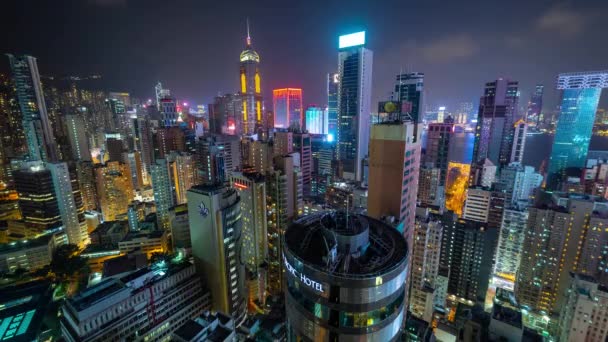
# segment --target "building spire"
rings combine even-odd
[[[246,21],[247,31],[247,35],[246,42],[247,46],[251,46],[250,27],[249,29],[249,18],[247,17]]]

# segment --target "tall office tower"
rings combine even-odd
[[[257,52],[253,49],[249,29],[249,25],[247,24],[246,48],[240,53],[240,89],[242,114],[242,130],[239,134],[251,135],[256,133],[264,127],[262,98],[261,89],[261,78],[259,68],[260,58]]]
[[[458,107],[455,116],[455,123],[458,124],[465,124],[467,123],[470,116],[473,111],[473,103],[471,102],[463,102],[458,105]]]
[[[412,286],[409,299],[409,309],[413,315],[429,323],[431,322],[436,300],[436,279],[438,275],[440,259],[441,246],[443,227],[440,219],[429,213],[425,210],[418,210],[417,212],[412,251],[411,286]]]
[[[84,216],[84,210],[79,188],[72,189],[72,178],[71,173],[66,163],[47,163],[45,167],[50,171],[58,205],[64,230],[70,243],[78,246],[82,250],[89,242],[89,238],[86,223]]]
[[[156,205],[157,213],[158,226],[165,230],[169,229],[169,209],[175,205],[175,198],[173,190],[173,185],[171,181],[170,165],[166,159],[157,159],[151,168],[151,177],[154,196],[154,200]]]
[[[160,111],[161,109],[161,99],[165,97],[169,97],[171,93],[169,89],[164,89],[160,81],[155,85],[155,97],[157,110]]]
[[[283,249],[286,281],[285,292],[289,340],[347,340],[392,341],[398,339],[407,307],[404,282],[407,277],[410,251],[402,236],[387,224],[369,217],[340,212],[321,212],[303,217],[290,226],[285,233]]]
[[[445,219],[442,240],[442,249],[441,254],[442,266],[449,268],[448,293],[455,296],[470,305],[477,303],[483,303],[485,299],[492,269],[492,262],[495,248],[498,237],[498,229],[489,228],[486,223],[463,219]]]
[[[279,131],[275,132],[273,140],[274,155],[276,156],[285,155],[293,152],[293,131]]]
[[[240,141],[238,137],[226,135],[207,135],[198,140],[197,146],[196,161],[199,174],[202,183],[207,184],[215,184],[222,183],[228,180],[233,172],[241,167],[241,158]]]
[[[128,165],[131,174],[131,178],[133,186],[133,189],[141,189],[144,185],[144,174],[145,170],[141,158],[141,154],[138,150],[134,152],[123,152],[122,158],[122,162]]]
[[[187,202],[187,190],[197,184],[197,172],[195,159],[194,155],[188,153],[172,152],[167,159],[170,161],[171,175],[175,196],[175,200],[176,204],[183,204]]]
[[[335,148],[332,142],[328,141],[327,135],[311,135],[312,170],[311,191],[312,196],[323,196],[328,185],[330,184],[333,173],[332,162],[334,160]]]
[[[606,318],[608,315],[608,288],[599,284],[594,278],[585,275],[573,273],[569,273],[569,286],[567,292],[565,303],[561,308],[560,317],[558,327],[558,336],[559,341],[575,342],[580,341],[595,341],[599,342],[604,341],[608,338],[608,332]]]
[[[327,110],[319,107],[311,106],[306,109],[306,120],[305,127],[307,132],[311,134],[321,134],[325,135],[328,134],[328,117]]]
[[[556,314],[564,304],[564,295],[568,286],[568,272],[582,273],[600,279],[605,275],[605,261],[598,259],[606,251],[601,242],[607,239],[605,228],[608,224],[608,209],[605,200],[595,197],[562,193],[553,193],[550,200],[541,201],[534,207],[529,208],[529,217],[527,223],[520,265],[515,287],[515,292],[520,303],[536,311],[543,311],[551,315]],[[596,266],[600,262],[604,263],[603,267]]]
[[[171,236],[174,251],[180,248],[191,249],[192,245],[192,242],[190,234],[189,221],[189,214],[187,204],[180,204],[170,209],[169,211]]]
[[[273,170],[273,144],[267,141],[256,140],[251,142],[249,146],[249,161],[248,159],[249,166],[253,167],[255,171],[262,174],[266,174]]]
[[[446,107],[444,106],[439,106],[437,112],[437,117],[436,122],[439,123],[444,123],[444,120],[447,119],[445,115],[446,109]]]
[[[543,97],[544,89],[544,85],[540,84],[537,84],[533,93],[531,93],[530,98],[527,109],[527,119],[533,122],[535,122],[537,126],[540,122],[542,111]]]
[[[125,143],[122,136],[120,134],[108,133],[105,136],[105,142],[106,152],[108,156],[108,161],[122,161],[122,155],[125,150]]]
[[[15,187],[19,196],[19,205],[28,234],[27,235],[40,233],[44,231],[61,227],[62,223],[58,199],[55,191],[52,174],[40,161],[23,164],[22,168],[13,172]]]
[[[243,264],[241,263],[242,249],[242,219],[240,203],[240,198],[236,190],[220,185],[198,185],[187,191],[190,228],[190,233],[192,241],[192,252],[198,272],[205,275],[211,293],[213,310],[230,314],[238,325],[245,319],[246,307],[244,299],[245,289],[244,283],[245,277]]]
[[[368,215],[378,219],[389,216],[394,217],[396,221],[403,225],[403,233],[408,243],[412,244],[417,195],[421,147],[420,138],[415,136],[416,132],[415,124],[411,122],[388,122],[372,125],[370,144],[368,206]],[[423,129],[418,129],[420,135]]]
[[[501,226],[502,217],[504,209],[505,197],[504,193],[500,191],[493,191],[477,187],[479,188],[469,188],[466,192],[466,198],[462,217],[471,220],[486,223],[489,229],[497,229]]]
[[[523,243],[526,232],[525,230],[528,218],[528,212],[525,202],[522,206],[509,208],[504,210],[496,254],[496,259],[493,271],[493,276],[499,278],[492,281],[502,288],[513,290],[520,263]]]
[[[266,186],[264,176],[258,173],[239,172],[235,172],[230,179],[230,183],[233,188],[237,190],[240,198],[240,206],[242,217],[242,251],[241,258],[244,263],[247,270],[247,280],[249,291],[249,301],[250,305],[254,305],[261,306],[265,304],[266,292],[266,265],[268,258],[268,239],[266,207]]]
[[[142,340],[151,341],[170,338],[172,332],[178,329],[179,323],[195,318],[202,312],[210,308],[209,292],[205,291],[194,266],[187,261],[175,262],[157,263],[149,267],[143,268],[120,277],[105,279],[65,300],[61,308],[62,315],[60,322],[62,337],[67,341],[97,341]]]
[[[124,102],[120,99],[113,98],[105,99],[106,111],[108,117],[106,121],[105,131],[114,132],[123,132],[125,127],[121,126],[123,119],[126,115],[126,110]]]
[[[302,176],[302,180],[303,192],[304,196],[309,196],[311,191],[312,167],[313,165],[311,143],[311,136],[307,133],[293,133],[293,152],[297,152],[300,157],[300,161],[299,165]]]
[[[517,116],[517,109],[519,97],[518,82],[500,78],[500,79],[485,84],[484,94],[481,98],[477,120],[476,133],[472,163],[477,164],[483,163],[488,158],[496,167],[501,167],[508,164],[510,160],[513,142],[515,117]]]
[[[301,131],[304,127],[303,116],[304,115],[302,97],[302,89],[296,88],[273,89],[274,127],[277,128],[294,128]]]
[[[516,162],[517,163],[523,163],[523,157],[525,149],[525,145],[527,129],[528,125],[524,119],[519,119],[514,125],[514,133],[513,142],[510,159],[509,158],[510,163]]]
[[[78,185],[81,192],[82,199],[84,208],[85,211],[89,211],[96,210],[98,206],[96,186],[94,171],[94,167],[91,161],[87,161],[76,162],[76,173],[78,181]]]
[[[91,161],[91,154],[88,143],[88,137],[83,118],[80,116],[71,114],[73,115],[66,115],[64,118],[67,129],[68,137],[71,149],[73,161]]]
[[[403,73],[396,76],[396,81],[393,94],[393,100],[400,101],[403,107],[401,120],[409,120],[418,123],[422,122],[422,111],[424,107],[424,100],[423,96],[424,92],[424,73],[414,72],[409,73]]]
[[[282,248],[282,240],[284,233],[292,219],[298,215],[298,211],[302,205],[301,188],[297,186],[301,178],[301,174],[295,165],[292,155],[276,156],[275,161],[276,169],[266,176],[267,184],[266,190],[267,194],[268,218],[268,254],[269,258],[268,281],[268,286],[270,293],[275,295],[283,292],[283,271]]]
[[[453,137],[454,127],[454,123],[432,123],[428,125],[427,134],[426,149],[423,158],[425,164],[430,164],[435,168],[439,168],[441,172],[439,179],[439,186],[445,186],[445,182],[447,177],[448,163],[449,163],[450,141]]]
[[[25,55],[15,56],[7,53],[10,64],[19,103],[21,110],[26,141],[30,160],[40,160],[53,162],[58,160],[58,151],[50,121],[48,115],[36,59],[35,57]]]
[[[161,123],[162,127],[173,127],[178,125],[179,114],[177,110],[177,102],[175,98],[168,96],[166,96],[160,99],[160,105]]]
[[[177,127],[166,127],[157,129],[156,134],[156,146],[155,150],[157,158],[166,158],[171,151],[175,151],[182,152],[186,150],[185,140],[185,136],[184,132],[181,128]]]
[[[104,221],[113,221],[122,215],[127,213],[128,206],[134,197],[134,193],[128,165],[117,161],[112,161],[103,165],[99,165],[94,168],[97,194],[100,208],[101,209]]]
[[[328,132],[327,131],[329,141],[332,142],[336,139],[338,132],[338,103],[339,81],[339,73],[331,73],[327,75],[327,103],[328,105],[327,110]]]
[[[20,109],[15,87],[12,79],[4,74],[0,74],[0,115],[5,118],[0,126],[2,137],[2,145],[6,151],[10,151],[15,156],[27,153],[27,147],[23,124],[22,114]]]
[[[490,159],[486,158],[483,162],[472,164],[469,177],[469,187],[485,187],[490,188],[496,179],[498,167],[494,164],[492,162]]]
[[[567,175],[569,169],[579,171],[584,168],[598,104],[602,89],[608,86],[608,70],[599,72],[569,73],[559,75],[557,88],[563,90],[562,97],[561,109],[554,137],[547,179],[547,188],[551,190],[557,189]]]
[[[505,192],[506,207],[517,206],[520,201],[524,201],[531,202],[534,195],[534,191],[540,186],[543,180],[543,176],[535,171],[534,167],[528,166],[523,166],[518,163],[512,163],[502,169],[498,181],[497,187],[501,190]]]
[[[419,174],[417,199],[422,205],[443,206],[444,197],[443,194],[443,187],[439,186],[440,180],[441,170],[424,164],[419,170]]]
[[[225,95],[215,97],[214,102],[215,103],[209,104],[209,132],[213,134],[244,135],[244,130],[242,118],[242,97],[237,94],[227,94]]]
[[[142,118],[138,118],[133,120],[133,125],[132,134],[134,138],[134,142],[135,150],[141,152],[141,157],[143,165],[145,170],[144,175],[144,184],[150,184],[147,178],[149,173],[150,168],[154,159],[154,149],[152,141],[152,134],[150,124],[148,120]]]
[[[369,133],[370,129],[371,95],[373,52],[365,48],[365,31],[339,36],[339,53],[338,57],[339,71],[338,110],[338,129],[336,157],[341,165],[341,177],[361,181],[363,177],[362,161],[368,154]]]

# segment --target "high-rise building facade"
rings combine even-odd
[[[311,189],[312,169],[313,165],[311,143],[311,139],[310,134],[306,133],[301,133],[297,132],[293,134],[293,152],[297,152],[300,157],[300,161],[299,166],[302,174],[302,178],[303,194],[306,196],[310,195]]]
[[[540,122],[542,114],[543,97],[544,89],[544,85],[538,83],[535,87],[534,92],[531,93],[530,98],[527,109],[527,119],[534,122],[538,125]]]
[[[557,88],[562,90],[561,110],[557,124],[550,159],[547,180],[547,189],[556,190],[567,174],[568,169],[580,170],[584,168],[596,113],[602,89],[608,86],[608,71],[600,71],[596,72],[559,74]]]
[[[89,147],[88,138],[83,118],[80,116],[72,114],[73,115],[66,115],[64,119],[66,126],[73,160],[78,161],[91,161],[91,153]]]
[[[370,144],[368,205],[367,210],[370,216],[379,219],[390,216],[394,217],[397,222],[403,224],[403,233],[410,244],[413,234],[417,197],[418,181],[421,149],[419,137],[415,138],[415,124],[411,122],[387,122],[374,125],[372,128]]]
[[[528,211],[525,204],[519,207],[514,207],[505,209],[503,214],[497,248],[496,255],[496,259],[493,271],[494,276],[500,278],[505,281],[501,283],[501,287],[513,290],[514,283],[519,269],[524,238],[526,235],[526,226],[528,219]]]
[[[156,205],[156,212],[158,223],[160,228],[168,230],[169,228],[169,209],[175,205],[175,197],[173,189],[173,184],[171,178],[172,174],[169,162],[165,159],[157,159],[151,168],[151,177],[154,197],[154,201]]]
[[[361,181],[363,177],[362,162],[368,153],[370,122],[373,52],[364,47],[365,43],[365,31],[346,35],[340,36],[338,61],[339,67],[338,116],[337,156],[337,160],[341,163],[342,178]]]
[[[249,291],[249,302],[258,305],[263,305],[266,297],[266,276],[265,265],[268,259],[268,243],[266,193],[266,185],[264,176],[258,173],[250,173],[234,172],[230,180],[231,187],[235,189],[239,193],[242,218],[242,253],[241,258],[246,265]]]
[[[48,114],[36,59],[34,57],[25,55],[19,56],[8,54],[10,64],[19,103],[21,109],[24,131],[28,148],[29,160],[40,160],[53,162],[58,160],[58,151]]]
[[[481,97],[475,134],[475,139],[472,163],[475,164],[483,163],[487,157],[493,164],[500,167],[509,164],[512,150],[514,130],[514,126],[519,97],[518,82],[500,78],[495,81],[486,83],[483,96]]]
[[[103,165],[99,165],[94,168],[97,194],[100,208],[101,209],[104,221],[114,221],[120,216],[127,213],[128,207],[134,196],[130,172],[126,164],[116,161],[112,161]]]
[[[327,105],[328,135],[328,139],[331,143],[337,138],[338,130],[338,102],[339,80],[339,73],[331,73],[327,75]]]
[[[447,177],[448,164],[450,160],[449,156],[450,150],[450,140],[452,139],[454,131],[454,123],[432,123],[428,125],[426,143],[426,147],[423,159],[425,165],[430,164],[435,168],[439,168],[441,172],[439,179],[439,186],[445,186],[445,182]]]
[[[527,130],[528,124],[524,119],[519,119],[514,125],[513,143],[511,151],[510,163],[523,163]]]
[[[410,252],[404,239],[396,230],[382,222],[363,215],[357,215],[339,212],[322,212],[305,216],[289,227],[285,233],[282,262],[285,268],[286,284],[285,291],[289,340],[366,340],[389,341],[397,339],[400,333],[407,306],[405,295],[405,280],[408,274],[408,261]]]
[[[188,192],[188,207],[192,245],[192,252],[198,272],[211,280],[208,284],[211,293],[213,310],[228,313],[234,318],[238,326],[245,319],[246,307],[245,302],[244,269],[241,259],[243,251],[242,240],[242,218],[240,200],[237,190],[219,185],[206,186],[201,185],[191,188]]]
[[[41,162],[33,162],[25,164],[21,169],[14,171],[13,175],[16,189],[19,196],[19,205],[26,227],[33,235],[52,229],[60,228],[62,224],[61,213],[59,206],[59,201],[56,195],[52,174]]]
[[[419,124],[422,120],[422,111],[424,107],[424,73],[414,72],[410,73],[403,73],[396,76],[396,81],[393,94],[393,100],[400,101],[402,105],[401,116],[402,114],[401,120],[408,120]]]
[[[187,202],[187,190],[197,184],[197,173],[195,159],[194,155],[183,152],[173,152],[169,155],[168,159],[170,163],[170,176],[174,190],[175,202],[177,204],[183,204]]]
[[[273,92],[274,116],[274,128],[289,128],[304,129],[304,116],[302,97],[302,89],[296,88],[285,88],[281,89],[274,89]]]
[[[242,121],[241,134],[250,135],[254,134],[264,126],[263,107],[261,89],[261,79],[259,67],[260,59],[259,54],[253,49],[249,29],[249,25],[247,24],[246,48],[240,54],[240,88],[242,116]]]
[[[228,180],[232,172],[241,167],[241,151],[239,138],[235,136],[225,135],[208,135],[199,139],[196,146],[196,161],[200,179],[203,184],[216,184],[224,182]]]
[[[51,173],[52,178],[64,230],[67,236],[68,242],[77,246],[82,249],[89,243],[89,238],[86,223],[84,216],[84,209],[77,181],[75,177],[75,171],[70,172],[66,163],[47,163],[46,166]]]
[[[319,107],[311,106],[306,109],[306,119],[305,123],[306,131],[311,134],[328,134],[328,117],[327,110]]]

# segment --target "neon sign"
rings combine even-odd
[[[316,291],[323,293],[324,292],[323,288],[323,284],[315,281],[309,278],[304,274],[297,271],[287,260],[285,256],[283,256],[284,264],[287,271],[292,274],[295,278],[300,280],[300,282]]]

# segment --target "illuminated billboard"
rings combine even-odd
[[[350,47],[364,45],[365,43],[365,31],[361,31],[361,32],[352,33],[352,34],[343,35],[339,37],[339,47],[340,49]]]

